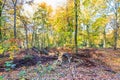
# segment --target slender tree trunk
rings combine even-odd
[[[104,37],[103,42],[103,47],[106,48],[106,33],[104,28],[103,37]]]
[[[2,20],[1,19],[2,15],[2,11],[0,7],[0,40],[2,40],[2,31],[1,26],[2,28]]]
[[[38,41],[38,47],[40,50],[40,35],[37,35],[38,39],[37,37]]]
[[[46,40],[45,39],[46,35],[45,37],[45,32],[43,32],[43,47],[44,49],[46,45],[45,44]]]
[[[32,40],[31,45],[33,48],[34,44],[34,30],[32,33]]]
[[[13,1],[14,9],[14,38],[16,38],[17,37],[16,32],[16,10],[17,0],[14,1],[12,0]]]
[[[30,53],[28,43],[28,31],[27,27],[26,22],[22,22],[24,23],[25,34],[26,42],[26,54],[28,55]]]
[[[47,33],[47,47],[49,47],[50,43],[49,37],[49,33]]]
[[[28,26],[24,25],[25,29],[25,33],[26,39],[26,47],[28,50],[28,32],[27,27]]]
[[[35,30],[37,29],[33,28],[32,37],[32,47],[35,47]]]
[[[118,49],[117,48],[117,41],[118,37],[117,39],[118,33],[117,35],[118,29],[115,29],[114,34],[114,50]]]
[[[78,49],[77,38],[78,26],[78,11],[77,6],[78,8],[77,1],[77,0],[74,1],[75,7],[75,47],[76,55],[78,53]]]
[[[14,38],[16,38],[16,3],[14,6]]]
[[[49,37],[50,31],[49,26],[51,25],[47,25],[47,34],[46,32],[47,40],[47,47],[50,47],[50,41]]]
[[[115,16],[116,20],[115,23],[114,36],[114,50],[118,49],[117,48],[117,44],[118,36],[118,29],[119,29],[117,21],[118,19],[117,6],[117,4],[115,4],[116,14],[115,12]]]
[[[2,40],[2,33],[1,28],[2,24],[1,26],[2,22],[1,18],[2,16],[2,2],[0,2],[0,40]]]
[[[46,31],[45,26],[45,19],[44,19],[46,16],[46,14],[42,14],[42,20],[43,32],[43,48],[47,47],[46,46],[46,34],[45,29]]]
[[[37,47],[37,44],[36,46],[37,42],[37,32],[34,32],[34,46]]]
[[[90,37],[89,26],[87,24],[86,28],[87,34],[87,47],[90,47]]]
[[[41,45],[41,49],[45,48],[44,47],[44,36],[42,32],[42,34]]]

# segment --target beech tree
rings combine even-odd
[[[17,36],[16,27],[16,12],[17,0],[12,0],[14,9],[14,38],[18,37]]]
[[[114,41],[114,47],[113,47],[115,51],[117,48],[118,36],[119,26],[120,22],[119,24],[120,17],[119,19],[120,11],[120,0],[106,0],[108,4],[109,12],[110,14],[111,12],[113,17],[112,20],[114,20],[114,23],[111,23],[115,25],[112,26],[114,31],[114,37],[113,35]]]
[[[75,37],[74,35],[75,39],[75,47],[76,55],[78,52],[78,45],[77,38],[78,34],[77,36],[78,30],[78,6],[79,0],[75,0],[74,2],[75,6]]]

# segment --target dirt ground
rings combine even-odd
[[[59,49],[50,49],[49,52],[55,53],[55,51],[64,52],[66,52],[72,55],[72,58],[70,63],[68,62],[65,63],[63,59],[63,63],[54,65],[56,62],[58,58],[55,56],[46,55],[38,53],[31,49],[30,51],[29,49],[29,53],[32,57],[33,58],[25,59],[24,57],[29,54],[26,54],[26,50],[23,50],[18,53],[17,54],[13,62],[16,66],[15,68],[10,70],[11,71],[5,71],[5,69],[4,62],[8,60],[7,57],[0,57],[0,76],[3,76],[3,80],[120,80],[120,49],[119,49],[115,51],[112,49],[79,49],[78,54],[74,54],[72,51],[65,49],[67,50]]]

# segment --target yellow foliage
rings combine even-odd
[[[1,55],[4,51],[5,50],[1,47],[3,46],[0,46],[0,53]]]
[[[46,3],[44,2],[40,4],[39,3],[39,7],[40,7],[44,9],[46,8]]]
[[[14,58],[14,53],[12,52],[10,52],[10,55],[9,59],[13,60]]]
[[[0,49],[0,53],[1,55],[4,51],[4,49]]]
[[[11,46],[9,49],[10,51],[17,50],[18,50],[17,46]]]

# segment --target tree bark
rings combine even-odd
[[[35,39],[34,41],[35,35],[34,37],[35,33],[33,30],[32,35],[32,39],[31,46],[34,47],[34,43]]]
[[[87,47],[90,47],[90,37],[89,26],[87,24],[86,28],[87,34]]]
[[[117,13],[118,7],[117,9],[118,6],[116,2],[115,4],[115,11],[116,9],[115,18],[116,18],[115,21],[116,19],[115,23],[114,36],[114,50],[118,49],[117,48],[117,44],[118,36],[118,30],[119,28],[117,20],[118,20],[118,11]]]
[[[14,7],[14,36],[15,40],[17,36],[16,33],[17,35],[16,28],[16,10],[17,0],[14,1],[12,0]]]
[[[104,28],[103,37],[104,37],[103,42],[103,47],[106,48],[106,33]]]
[[[118,49],[117,48],[117,41],[118,37],[116,36],[118,36],[117,31],[118,33],[118,29],[115,29],[114,32],[114,50]]]
[[[28,50],[28,32],[27,27],[28,26],[24,25],[25,29],[25,33],[26,39],[26,47]]]
[[[75,34],[74,38],[75,42],[75,49],[76,55],[78,52],[78,47],[77,38],[78,26],[78,8],[77,10],[78,5],[77,4],[77,0],[74,1],[75,7]]]
[[[2,15],[2,11],[0,7],[0,42],[2,39],[2,31],[1,29],[2,25],[2,20],[1,19]]]

